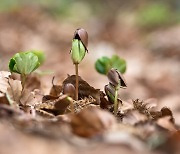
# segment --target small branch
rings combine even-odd
[[[76,88],[75,95],[75,99],[77,102],[78,98],[78,92],[79,82],[78,69],[78,64],[75,64],[75,68],[76,76],[76,84],[75,88]]]

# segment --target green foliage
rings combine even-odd
[[[28,53],[30,52],[33,53],[37,56],[40,63],[41,64],[43,64],[45,60],[45,56],[44,52],[36,50],[33,50],[25,52]]]
[[[30,52],[23,52],[17,53],[10,59],[9,66],[10,71],[13,72],[25,75],[27,75],[34,71],[35,70],[40,66],[40,63],[37,55],[32,52],[28,51]]]
[[[99,72],[101,74],[102,74],[106,75],[112,67],[113,68],[114,68],[118,70],[119,72],[124,73],[125,73],[126,69],[126,61],[118,56],[116,55],[114,55],[110,58],[109,58],[105,56],[102,57],[97,60],[95,64],[95,67],[98,73]]]
[[[79,64],[83,59],[85,55],[86,51],[85,47],[84,46],[81,41],[77,39],[73,39],[72,42],[71,57],[72,60],[74,64]]]
[[[155,28],[161,26],[165,26],[174,22],[175,18],[175,14],[173,14],[169,6],[165,3],[152,3],[143,7],[140,11],[137,16],[137,22],[139,26],[144,28],[147,29]]]

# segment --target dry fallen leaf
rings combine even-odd
[[[72,115],[71,120],[71,125],[73,133],[74,133],[77,135],[84,137],[92,137],[94,136],[103,134],[106,131],[113,127],[113,126],[116,122],[116,121],[113,115],[112,115],[108,112],[97,108],[95,107],[91,107],[84,109],[80,112],[76,114]]]
[[[0,71],[0,78],[7,78],[12,74],[10,72],[6,71]]]
[[[35,105],[36,104],[41,102],[37,102],[39,101],[37,100],[34,93],[27,89],[24,89],[20,98],[19,103],[24,106]]]
[[[0,75],[0,92],[2,93],[6,93],[7,91],[8,86],[9,88],[8,79],[9,78],[1,77]]]
[[[170,116],[166,116],[161,118],[160,117],[157,121],[157,124],[162,127],[170,131],[174,131],[172,132],[177,131],[176,127],[175,126],[171,121],[171,117]]]
[[[54,97],[56,97],[60,96],[60,95],[62,91],[62,86],[60,85],[55,85],[54,82],[54,78],[56,77],[53,77],[52,82],[52,86],[50,92],[49,96],[50,95]]]
[[[19,101],[21,97],[22,89],[21,81],[17,80],[9,79],[8,82],[9,83],[9,87],[7,89],[7,93],[6,93],[8,100],[10,104],[17,104],[15,103],[19,104]]]
[[[125,115],[124,114],[123,120],[122,120],[124,124],[127,124],[134,125],[140,122],[148,120],[147,119],[147,118],[144,114],[137,112],[139,111],[133,110],[128,111]]]
[[[86,97],[92,96],[96,101],[97,104],[100,104],[100,90],[98,89],[96,89],[88,84],[88,83],[79,76],[79,98],[83,98],[82,99]],[[70,75],[72,76],[68,76],[63,82],[63,90],[65,85],[71,83],[75,88],[75,75]]]
[[[35,89],[40,89],[41,87],[41,83],[40,79],[37,75],[33,74],[34,75],[29,75],[26,80],[25,87],[27,89],[31,91],[33,91]]]

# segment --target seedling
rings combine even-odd
[[[120,88],[126,88],[127,86],[124,79],[120,73],[117,69],[112,68],[108,73],[107,76],[109,81],[109,85],[106,85],[105,87],[105,91],[107,95],[109,100],[112,101],[114,100],[114,114],[117,115],[118,107],[118,92]]]
[[[119,72],[124,73],[125,73],[126,69],[126,61],[118,56],[117,55],[113,55],[111,58],[104,56],[98,59],[95,64],[95,67],[98,73],[99,72],[101,74],[107,75],[107,74],[111,68],[114,68],[118,70]]]
[[[43,52],[37,51],[26,51],[28,52],[24,52],[16,53],[10,60],[9,65],[9,69],[12,73],[13,72],[20,74],[21,78],[21,83],[24,90],[24,88],[27,76],[31,73],[38,68],[43,61],[42,60],[38,60],[43,57],[44,57]]]
[[[78,100],[78,89],[79,85],[78,76],[78,65],[83,59],[85,55],[87,50],[88,40],[88,35],[86,31],[84,29],[80,28],[75,31],[74,36],[72,42],[72,48],[70,52],[71,52],[71,58],[73,62],[73,63],[75,66],[76,80],[76,84],[75,88],[76,88],[75,96],[75,100]]]

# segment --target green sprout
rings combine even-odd
[[[88,40],[88,35],[86,31],[83,29],[81,28],[76,30],[72,41],[72,48],[70,52],[71,52],[71,59],[72,59],[74,66],[75,64],[76,80],[76,84],[75,89],[76,87],[75,99],[78,100],[78,89],[79,85],[78,72],[78,64],[82,61],[85,56],[87,50]]]
[[[116,69],[112,68],[108,73],[107,75],[109,82],[109,84],[105,86],[105,91],[108,98],[110,102],[114,101],[114,114],[117,115],[118,107],[119,103],[118,105],[118,92],[120,88],[126,88],[127,86],[123,77],[120,72]]]
[[[26,51],[28,52],[23,52],[17,53],[10,59],[9,64],[9,69],[12,73],[13,72],[20,74],[21,78],[21,81],[23,89],[24,89],[25,84],[27,76],[38,68],[43,61],[42,60],[42,59],[40,60],[41,57],[45,57],[43,56],[43,52],[37,51],[38,52],[34,51]]]
[[[106,74],[108,73],[111,68],[114,68],[118,70],[119,72],[124,73],[125,73],[126,69],[126,61],[118,56],[117,55],[113,55],[111,58],[104,56],[98,59],[95,64],[95,67],[98,73],[99,72],[101,74],[107,75]]]

